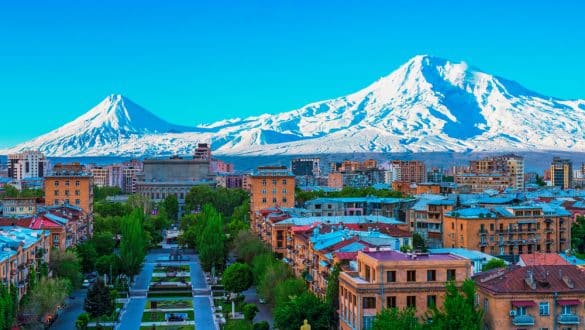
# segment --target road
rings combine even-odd
[[[61,329],[75,329],[75,323],[78,317],[83,311],[83,306],[85,297],[87,293],[87,289],[81,289],[76,291],[72,295],[73,299],[68,298],[66,301],[66,306],[60,315],[52,325],[51,328],[56,330]]]
[[[271,330],[274,323],[271,310],[269,304],[260,304],[258,295],[255,287],[253,287],[243,292],[245,298],[245,302],[252,303],[256,304],[259,310],[255,317],[254,322],[267,321],[270,325]]]

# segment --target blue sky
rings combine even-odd
[[[232,1],[46,1],[5,1],[0,6],[0,111],[4,124],[0,130],[0,147],[10,146],[49,131],[80,115],[111,93],[121,93],[168,121],[185,125],[209,122],[225,118],[291,110],[310,102],[347,94],[360,88],[389,73],[416,54],[429,54],[454,60],[463,60],[488,72],[514,80],[537,92],[563,98],[585,98],[585,1],[486,1],[256,1],[252,0]]]

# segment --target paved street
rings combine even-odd
[[[83,311],[83,306],[85,297],[87,293],[87,289],[82,289],[74,292],[72,295],[74,299],[67,298],[66,302],[67,306],[51,327],[51,329],[75,329],[75,323],[78,317]]]
[[[245,302],[257,304],[259,310],[254,320],[256,322],[267,321],[272,329],[274,323],[271,310],[269,305],[265,304],[260,304],[258,295],[255,287],[253,287],[243,292],[245,296]]]

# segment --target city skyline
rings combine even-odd
[[[0,68],[3,73],[0,89],[6,121],[14,121],[24,113],[39,119],[4,129],[0,136],[0,147],[8,147],[46,132],[77,117],[111,93],[124,94],[170,122],[194,125],[229,118],[289,111],[309,103],[350,93],[389,73],[414,55],[427,54],[458,61],[462,60],[481,69],[516,81],[530,89],[543,94],[568,99],[583,98],[584,77],[578,73],[584,72],[585,41],[579,37],[584,27],[578,16],[583,5],[575,1],[550,7],[543,2],[533,3],[531,8],[497,2],[489,7],[448,2],[423,6],[404,3],[372,3],[368,6],[355,6],[351,3],[341,4],[296,2],[288,5],[251,3],[245,5],[207,4],[144,5],[134,6],[132,2],[114,5],[106,2],[77,4],[64,2],[49,5],[40,2],[33,8],[21,7],[17,4],[5,5],[0,18],[0,29],[13,32],[4,36],[0,54]],[[481,17],[498,17],[490,20]]]

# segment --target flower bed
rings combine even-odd
[[[189,272],[190,270],[190,266],[188,265],[179,265],[165,266],[157,265],[154,269],[154,273],[159,272],[163,273],[170,272]]]
[[[147,301],[146,306],[147,309],[151,309],[155,307],[152,306],[155,305],[157,309],[169,309],[188,308],[192,308],[193,304],[192,300],[183,299],[171,300],[170,299],[160,300],[153,299]]]

